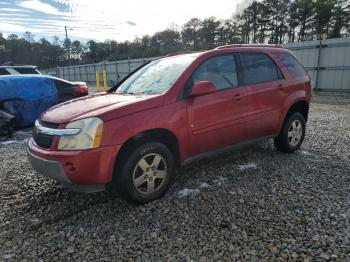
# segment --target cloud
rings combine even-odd
[[[23,32],[27,31],[27,28],[21,25],[18,25],[9,23],[1,22],[0,20],[0,27],[3,31],[8,32]]]
[[[38,0],[25,0],[18,5],[20,6],[29,9],[37,11],[48,14],[56,15],[60,15],[64,14],[50,4],[48,4],[44,3]]]
[[[14,15],[12,14],[2,14],[1,12],[0,17],[8,17],[13,18]],[[27,14],[17,14],[14,16],[19,17],[29,17],[29,15]]]
[[[235,8],[235,0],[216,0],[215,6],[209,1],[202,1],[199,8],[199,1],[178,0],[174,2],[161,0],[133,1],[99,0],[26,0],[6,1],[0,0],[0,22],[7,23],[7,27],[0,27],[0,30],[9,33],[14,33],[21,34],[25,31],[17,30],[12,31],[8,28],[16,28],[13,26],[21,26],[27,31],[36,32],[36,38],[48,35],[48,31],[60,37],[64,37],[64,25],[73,30],[68,33],[70,38],[74,39],[91,39],[101,41],[107,39],[111,39],[119,41],[132,40],[136,37],[140,37],[147,34],[151,35],[156,32],[163,30],[174,24],[181,26],[191,18],[196,17],[203,19],[207,17],[214,16],[218,18],[230,18]],[[23,14],[28,14],[27,19],[24,19]]]
[[[10,13],[14,12],[18,13],[19,12],[24,12],[29,13],[32,11],[26,10],[21,10],[14,8],[0,8],[0,11],[5,12],[12,12]]]
[[[126,23],[131,26],[136,26],[137,24],[135,22],[131,21],[127,21],[124,23]]]

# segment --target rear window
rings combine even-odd
[[[298,77],[304,76],[306,75],[305,71],[301,65],[295,58],[295,57],[287,53],[279,53],[278,56],[279,59],[287,69],[291,76],[295,78]]]
[[[240,53],[240,57],[244,70],[244,80],[246,85],[250,85],[262,83],[275,81],[281,79],[281,74],[272,59],[266,55],[261,53]]]
[[[10,73],[4,68],[0,68],[0,75],[9,75]]]
[[[55,82],[56,88],[59,90],[67,88],[72,88],[74,85],[70,83],[63,81],[61,81],[56,79],[54,80]]]
[[[16,70],[18,73],[23,74],[39,74],[37,70],[33,68],[29,68],[23,67],[24,68],[18,67],[12,69]]]

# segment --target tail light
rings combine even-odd
[[[88,94],[88,86],[84,85],[80,86],[75,87],[74,92],[74,93],[79,94]]]

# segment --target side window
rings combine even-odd
[[[305,70],[303,68],[299,62],[291,55],[287,53],[280,53],[279,52],[278,57],[283,64],[287,69],[291,76],[295,78],[298,77],[305,76],[306,74]]]
[[[36,69],[28,67],[17,67],[15,68],[14,68],[18,73],[23,74],[38,74],[38,71],[37,73]]]
[[[278,68],[277,67],[270,57],[265,54],[259,53],[240,53],[240,57],[244,70],[244,80],[246,85],[250,85],[262,83],[275,81],[282,78]]]
[[[10,73],[4,68],[0,68],[0,75],[9,75]]]
[[[235,60],[233,55],[223,55],[225,56],[220,56],[209,59],[200,66],[195,72],[192,77],[193,83],[201,81],[211,81],[215,83],[217,89],[220,90],[236,87],[238,86],[238,82],[236,66]]]

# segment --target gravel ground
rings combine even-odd
[[[179,170],[176,181],[164,198],[142,206],[131,205],[122,199],[112,197],[104,193],[86,195],[73,192],[62,188],[54,182],[41,177],[32,171],[26,158],[24,134],[17,134],[17,143],[0,144],[1,169],[0,174],[0,260],[37,260],[41,261],[82,260],[194,260],[198,261],[225,260],[274,260],[289,261],[350,260],[350,105],[331,105],[314,103],[311,108],[306,139],[301,151],[290,156],[277,152],[270,141],[249,147],[238,152],[225,154],[215,158],[195,163]]]

